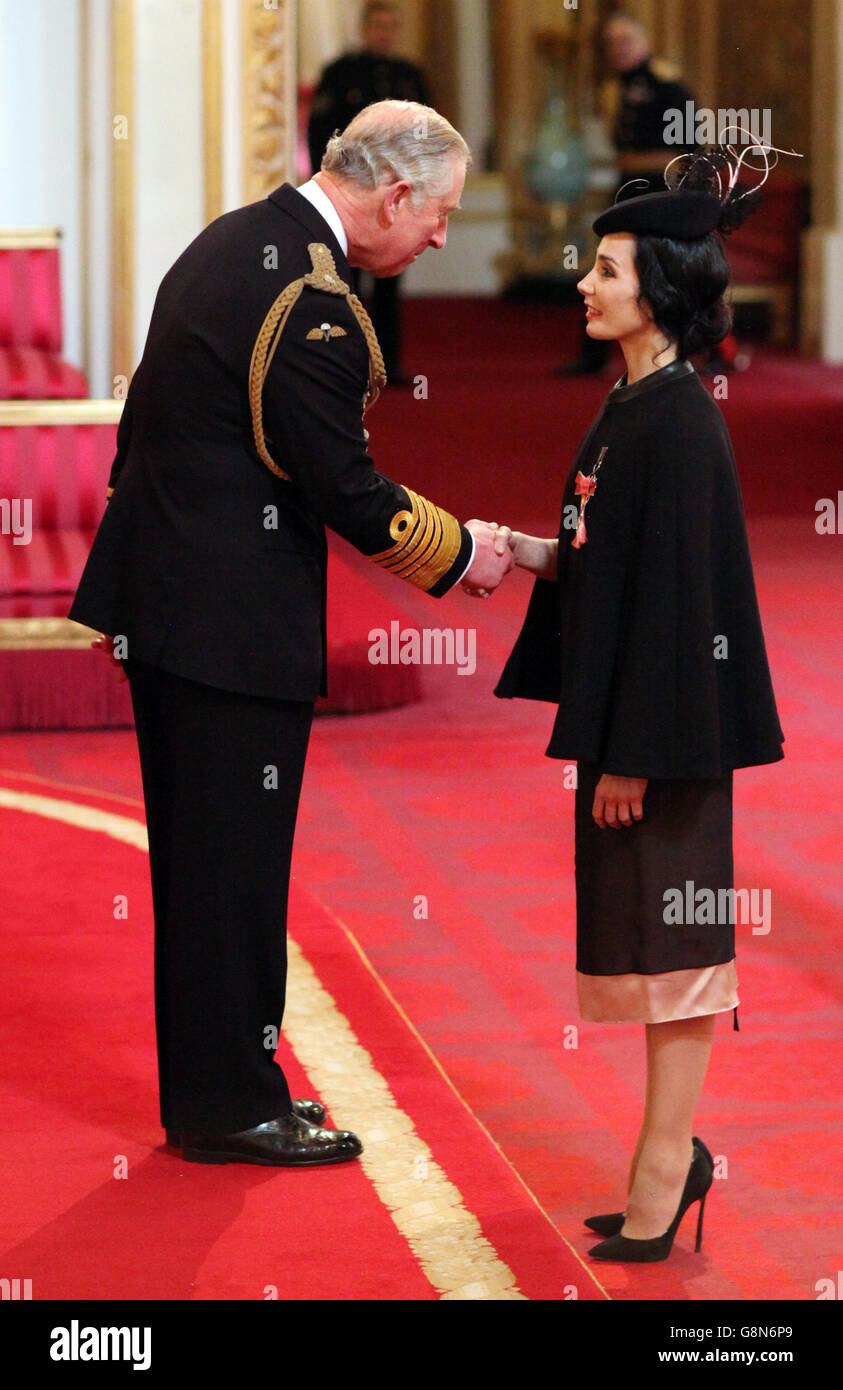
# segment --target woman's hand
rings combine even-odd
[[[621,828],[643,819],[643,799],[648,782],[647,778],[632,778],[603,774],[596,787],[592,811],[593,820],[601,828]]]
[[[517,566],[528,571],[537,577],[553,581],[557,579],[557,563],[558,543],[555,538],[542,538],[534,537],[518,531],[511,531],[509,543]]]

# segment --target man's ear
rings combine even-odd
[[[388,225],[392,225],[402,205],[410,200],[411,186],[407,180],[401,180],[385,187],[382,206],[385,219]]]

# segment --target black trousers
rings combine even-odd
[[[313,709],[313,704],[260,698],[215,689],[127,659],[146,804],[155,928],[155,997],[161,1120],[163,1126],[193,1133],[228,1133],[245,1129],[291,1111],[290,1092],[282,1070],[273,1058],[284,1009],[286,981],[286,911],[294,832]]]

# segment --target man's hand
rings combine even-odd
[[[632,778],[603,774],[596,788],[592,811],[593,819],[600,828],[621,828],[643,818],[643,799],[648,782],[647,778]]]
[[[109,659],[114,667],[120,674],[120,679],[124,681],[128,679],[122,663],[114,654],[114,641],[113,637],[101,633],[98,637],[91,642],[92,649],[101,650]]]
[[[510,544],[512,533],[508,527],[500,527],[495,523],[488,523],[474,519],[465,523],[466,529],[470,531],[475,541],[475,553],[473,561],[462,582],[462,586],[466,593],[477,597],[486,598],[496,589],[503,578],[514,566],[515,560]]]

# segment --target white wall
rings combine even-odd
[[[134,46],[134,129],[133,133],[135,230],[134,361],[129,370],[134,368],[142,353],[157,288],[168,268],[204,226],[204,188],[202,118],[201,0],[136,0]]]
[[[111,162],[113,147],[110,0],[89,0],[87,38],[87,128],[83,129],[81,0],[0,0],[0,224],[7,226],[46,225],[62,228],[61,264],[64,311],[64,356],[88,371],[92,396],[112,395],[111,323]],[[130,133],[134,172],[134,360],[120,368],[130,375],[140,357],[158,284],[169,266],[204,225],[204,184],[202,122],[201,0],[136,0],[134,11],[134,121]],[[226,159],[224,163],[227,206],[241,204],[239,45],[240,8],[237,0],[225,0]],[[85,166],[87,170],[87,247],[82,246]],[[82,304],[87,294],[87,343]]]
[[[89,78],[87,96],[87,170],[88,174],[87,267],[87,321],[88,327],[87,366],[92,397],[104,397],[112,395],[111,302],[112,228],[111,217],[111,170],[113,135],[113,117],[110,80],[111,46],[111,0],[88,0],[87,67]]]
[[[241,124],[242,100],[242,24],[239,0],[223,0],[222,13],[222,69],[223,135],[223,207],[225,211],[233,210],[243,204],[243,146]]]
[[[458,107],[456,124],[472,151],[474,157],[473,170],[481,173],[486,167],[485,160],[488,144],[494,130],[492,37],[490,5],[487,0],[456,0],[454,11]]]
[[[502,275],[496,262],[511,249],[508,188],[502,176],[487,175],[474,178],[470,173],[461,200],[461,211],[450,217],[445,248],[441,250],[430,248],[404,273],[402,289],[406,295],[419,297],[451,295],[458,296],[493,296],[501,290]]]
[[[81,207],[81,153],[79,55],[79,0],[0,0],[0,223],[5,226],[59,226],[63,234],[61,254],[64,319],[64,355],[73,363],[83,366]]]

